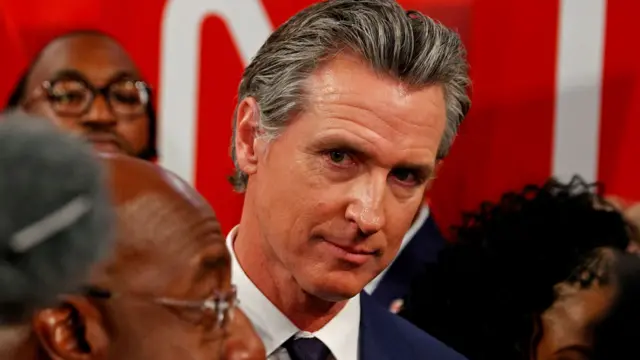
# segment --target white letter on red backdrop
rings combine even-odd
[[[553,164],[553,175],[567,181],[573,174],[580,174],[587,181],[597,181],[600,132],[602,78],[604,51],[606,7],[606,0],[560,0],[560,6],[556,84],[556,95]]]
[[[169,169],[190,183],[194,184],[195,172],[198,85],[200,61],[200,44],[201,24],[206,17],[213,15],[220,16],[226,23],[242,58],[246,63],[254,55],[272,31],[272,26],[260,0],[168,0],[165,6],[162,25],[160,71],[159,124],[158,145],[161,156],[159,163]]]

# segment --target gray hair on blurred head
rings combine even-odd
[[[112,240],[112,222],[114,218],[101,162],[95,155],[91,147],[83,140],[61,132],[46,120],[34,117],[16,111],[0,116],[0,202],[0,299],[0,321],[6,324],[20,321],[36,308],[48,305],[56,300],[58,295],[74,291],[85,282],[90,266],[106,254]]]

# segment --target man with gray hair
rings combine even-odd
[[[75,291],[86,282],[89,268],[107,255],[112,245],[112,233],[113,213],[101,164],[93,153],[91,147],[80,140],[62,132],[44,119],[19,112],[0,114],[0,204],[0,290],[0,328],[28,320],[35,309],[57,303],[59,294]],[[0,335],[0,348],[4,345]]]
[[[312,5],[291,18],[271,35],[245,70],[240,86],[233,126],[232,155],[237,171],[233,179],[237,190],[246,193],[241,223],[229,233],[227,242],[234,260],[232,272],[242,307],[253,322],[266,347],[268,359],[365,360],[388,359],[464,359],[452,350],[384,309],[361,290],[392,261],[422,201],[428,181],[433,177],[437,162],[445,156],[471,103],[465,91],[469,83],[465,53],[457,34],[419,12],[405,12],[394,0],[329,0]]]

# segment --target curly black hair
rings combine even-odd
[[[554,285],[564,281],[576,282],[588,287],[597,276],[584,276],[586,269],[589,274],[602,275],[602,263],[598,261],[586,261],[594,258],[594,250],[602,248],[625,249],[630,241],[630,230],[622,215],[601,196],[603,190],[600,184],[589,184],[575,176],[567,185],[552,178],[541,185],[528,185],[519,193],[511,192],[504,194],[498,203],[483,203],[477,212],[464,215],[462,225],[454,229],[454,239],[440,254],[438,263],[429,266],[427,273],[414,286],[401,315],[466,356],[471,360],[527,359],[538,316],[554,302]]]
[[[38,63],[44,50],[52,42],[67,38],[82,35],[93,35],[102,36],[110,39],[114,39],[112,36],[98,30],[86,29],[84,30],[75,30],[64,34],[53,39],[39,51],[26,70],[22,75],[14,87],[7,100],[4,107],[4,111],[10,111],[19,107],[26,97],[27,84],[35,64]],[[149,89],[149,96],[150,100],[147,104],[146,110],[149,121],[149,134],[150,144],[136,157],[146,160],[153,160],[158,157],[157,144],[157,118],[154,105],[151,99],[153,99],[152,89]]]

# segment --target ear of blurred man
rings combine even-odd
[[[80,296],[69,296],[58,306],[42,310],[35,314],[32,323],[34,331],[38,338],[43,349],[51,359],[62,360],[79,360],[90,359],[94,360],[106,358],[108,343],[108,339],[100,312],[88,299]]]

